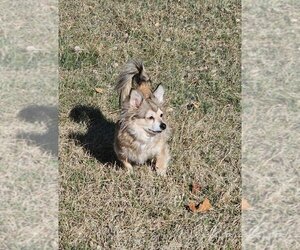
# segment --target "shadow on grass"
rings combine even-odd
[[[32,133],[25,132],[17,134],[17,138],[20,139],[26,140],[29,145],[35,145],[39,147],[43,150],[46,151],[56,157],[58,154],[58,110],[56,106],[32,105],[26,107],[19,112],[17,117],[22,121],[33,123],[39,122],[41,123],[45,123],[47,127],[47,131],[44,133],[36,133],[30,132]]]
[[[115,129],[115,123],[106,119],[100,110],[94,107],[90,106],[79,105],[74,107],[71,111],[69,116],[72,121],[79,123],[85,123],[87,126],[87,131],[84,133],[77,132],[69,134],[69,139],[74,140],[76,144],[82,146],[90,155],[94,157],[103,164],[109,163],[115,165],[119,168],[120,164],[115,154],[113,149],[113,145]]]

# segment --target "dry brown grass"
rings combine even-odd
[[[200,1],[145,2],[137,1],[115,2],[87,1],[60,1],[60,226],[60,248],[65,249],[190,249],[219,248],[236,249],[241,248],[240,207],[241,168],[240,163],[240,5],[239,1]],[[125,171],[116,167],[109,156],[114,123],[118,117],[118,98],[113,89],[119,69],[130,58],[142,58],[155,84],[163,83],[167,90],[168,120],[174,132],[170,141],[172,159],[167,178],[160,178],[146,166],[139,167],[132,176],[125,175]],[[213,210],[205,214],[192,214],[185,207],[190,200],[201,201],[206,197],[212,202]],[[191,194],[190,185],[194,182],[199,182],[203,188],[198,195]],[[105,93],[99,94],[94,91],[95,86],[102,88]]]
[[[4,1],[0,3],[1,28],[0,33],[0,98],[1,102],[0,109],[0,137],[1,141],[0,150],[0,249],[51,249],[59,247],[57,238],[58,226],[57,206],[58,202],[57,184],[58,170],[57,156],[55,157],[43,147],[47,145],[47,140],[43,140],[44,146],[20,137],[35,135],[42,139],[48,128],[47,123],[43,121],[27,121],[20,112],[33,104],[49,106],[53,108],[57,101],[57,41],[55,20],[53,20],[56,15],[55,1]],[[50,136],[53,141],[57,143],[57,139]],[[56,123],[53,127],[57,127],[57,114]],[[41,118],[38,114],[35,118]]]
[[[243,10],[243,69],[243,186],[243,195],[248,199],[252,209],[243,213],[242,223],[243,245],[245,249],[300,249],[300,223],[299,214],[300,205],[299,172],[300,160],[299,156],[300,144],[299,110],[300,106],[300,73],[299,50],[300,30],[299,21],[300,1],[280,1],[266,1],[255,4],[251,1],[244,1]]]

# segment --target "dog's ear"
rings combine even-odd
[[[133,107],[137,108],[140,107],[141,103],[142,105],[143,98],[142,94],[136,90],[132,90],[130,94],[130,98],[129,103],[130,101],[130,106]]]
[[[164,99],[164,89],[162,85],[159,85],[153,93],[154,97],[155,96],[159,103],[163,103]]]

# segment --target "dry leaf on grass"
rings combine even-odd
[[[193,202],[193,201],[188,204],[188,208],[193,212],[199,212],[204,213],[208,211],[212,208],[212,205],[211,205],[209,200],[206,197],[201,205],[196,206],[195,202]]]
[[[101,88],[95,88],[95,90],[96,92],[101,94],[102,93],[105,91]]]
[[[196,212],[197,209],[196,206],[195,202],[191,201],[193,202],[189,202],[188,207],[192,212]]]
[[[194,194],[195,194],[199,193],[201,189],[201,185],[199,183],[195,182],[192,184],[192,188],[191,192]]]
[[[78,53],[82,52],[83,50],[84,49],[80,48],[80,46],[75,46],[74,49],[75,52]]]
[[[242,198],[241,205],[241,209],[243,210],[247,210],[251,209],[251,207],[248,201],[244,198]]]
[[[211,205],[209,200],[206,198],[205,199],[201,205],[200,206],[198,210],[198,212],[206,212],[212,208],[212,205]]]

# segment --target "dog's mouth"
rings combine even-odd
[[[145,131],[149,132],[151,134],[158,134],[162,132],[162,130],[154,131],[156,130],[149,129]]]

